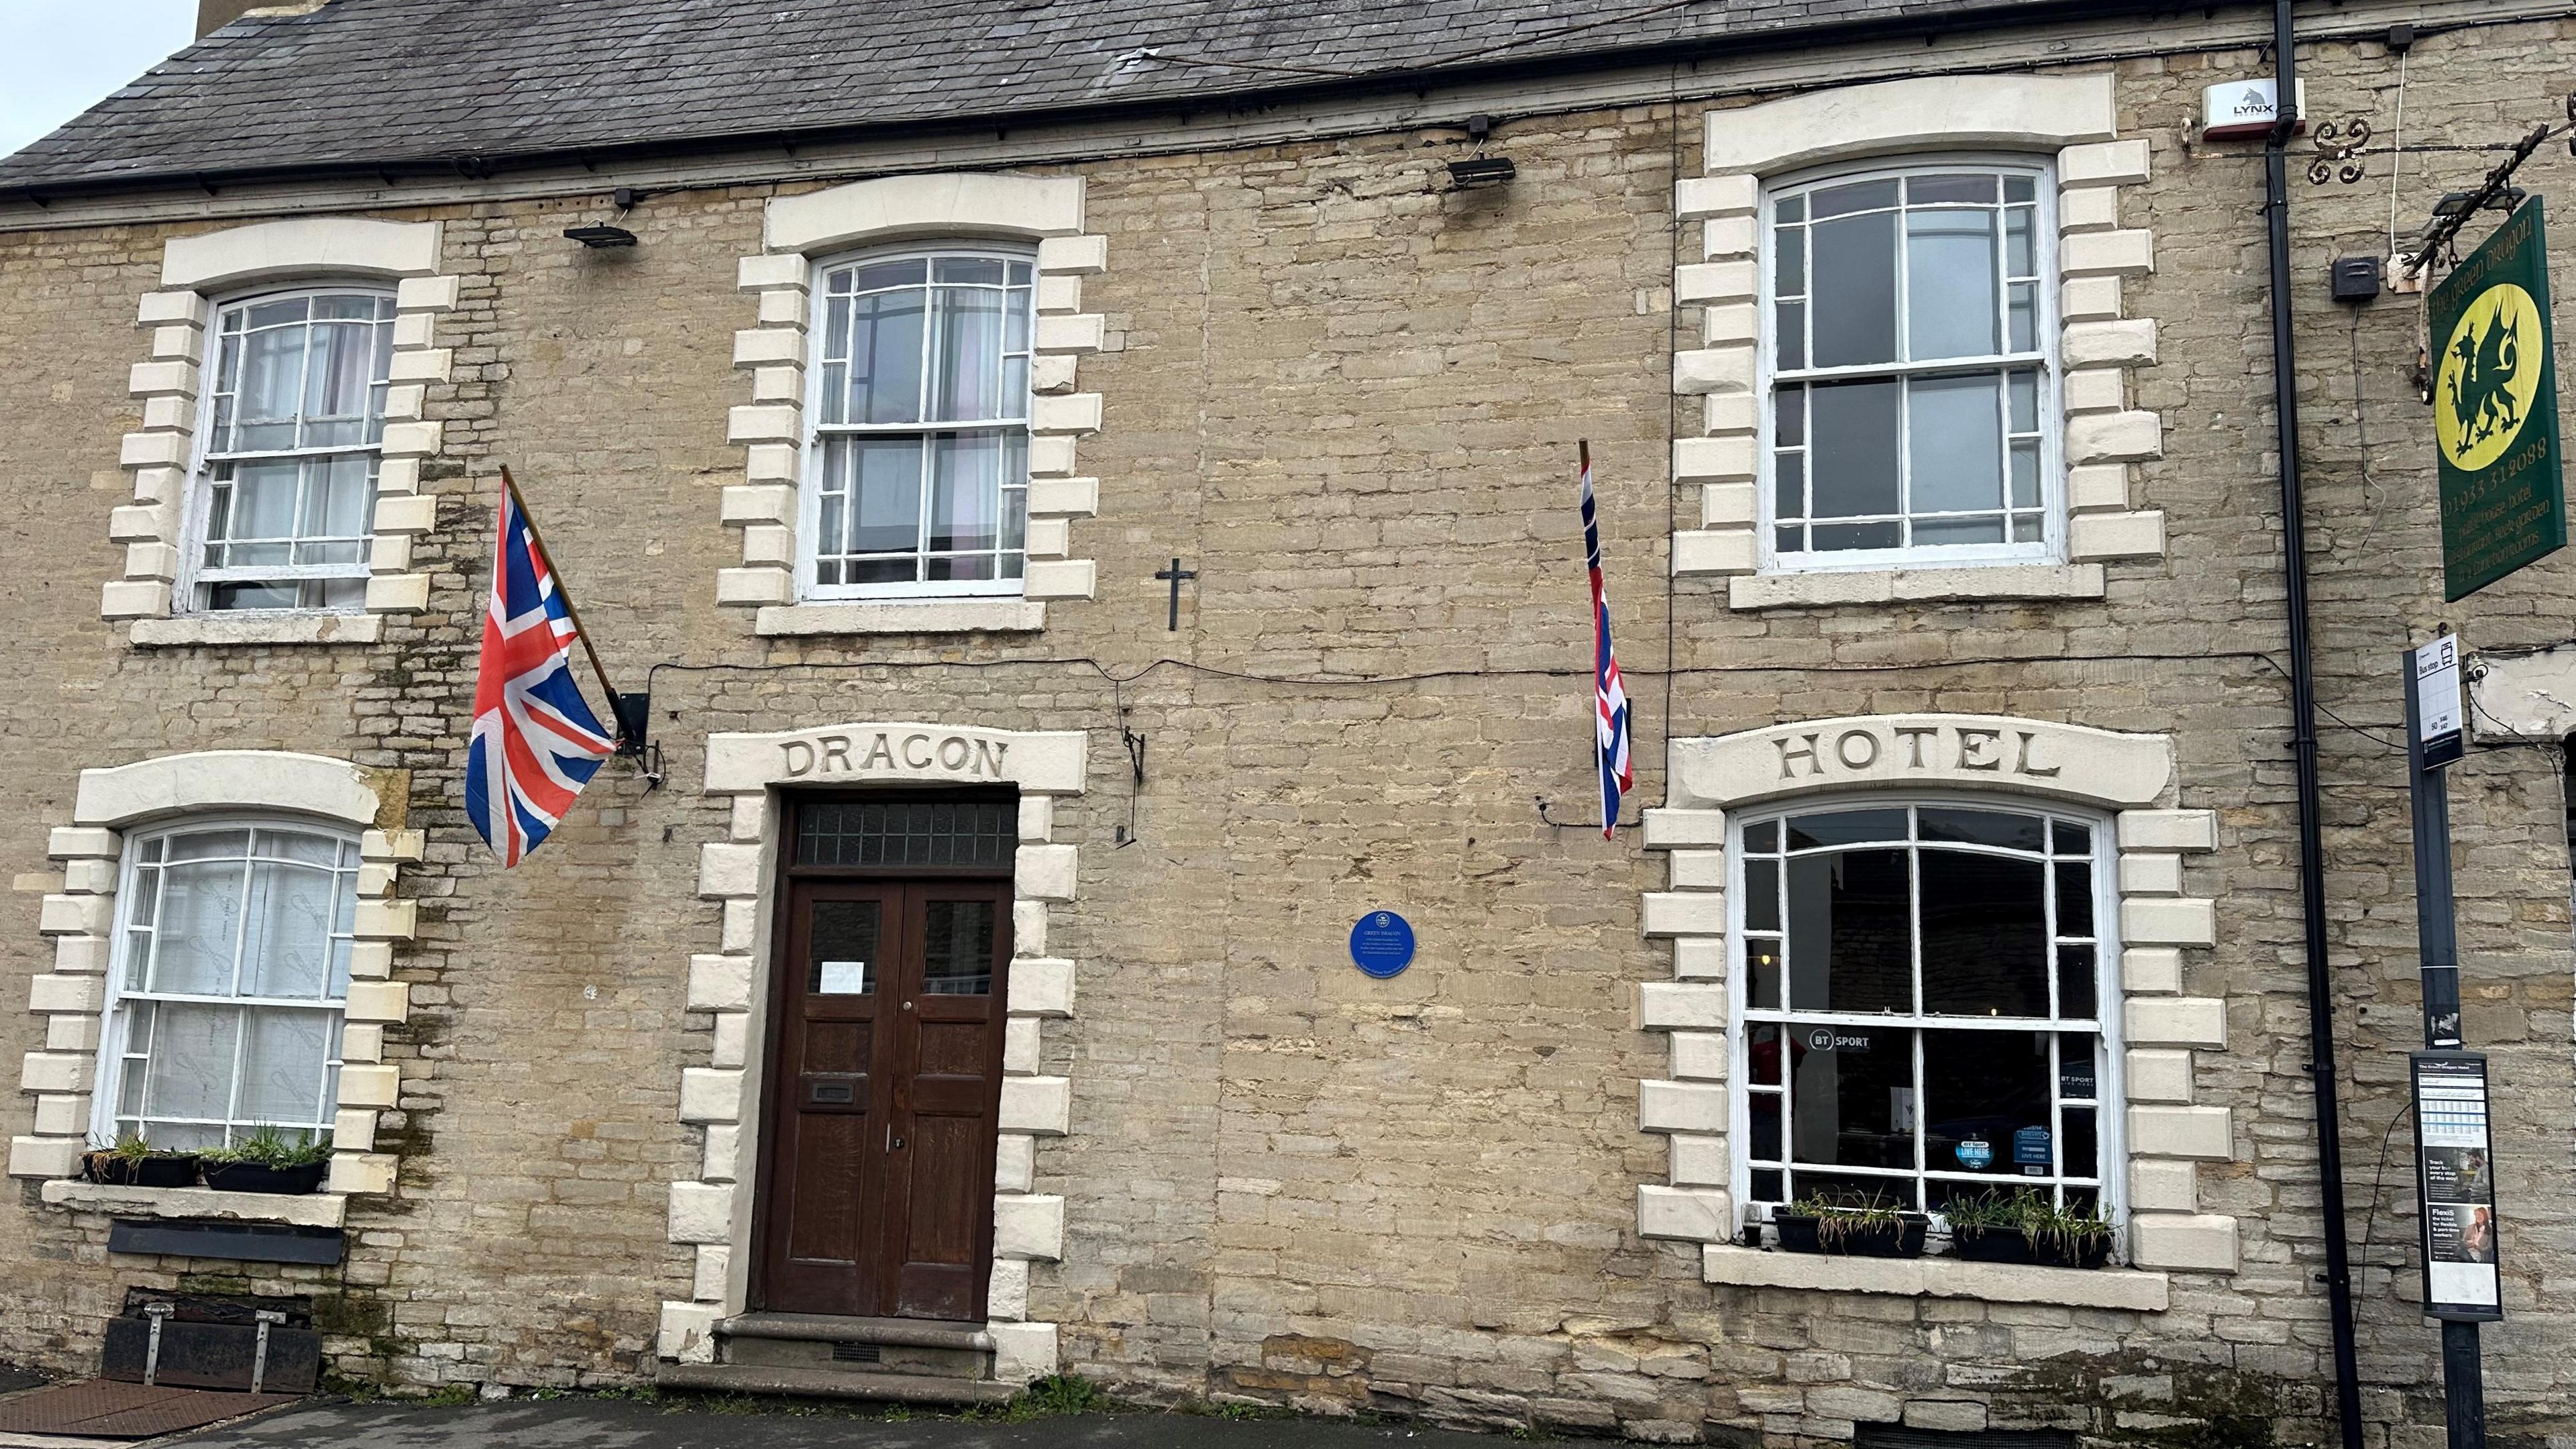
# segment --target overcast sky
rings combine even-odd
[[[54,129],[189,42],[192,37],[196,0],[0,0],[0,155],[11,153]]]

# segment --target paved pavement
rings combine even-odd
[[[1233,1420],[1158,1412],[1076,1415],[1005,1424],[924,1418],[901,1420],[810,1413],[739,1413],[662,1403],[575,1397],[549,1401],[522,1400],[455,1407],[416,1407],[391,1404],[314,1404],[166,1441],[192,1449],[556,1449],[1504,1449],[1511,1439],[1398,1426],[1374,1426],[1308,1419]],[[1608,1448],[1604,1440],[1557,1440],[1558,1449]]]

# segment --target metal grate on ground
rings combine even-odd
[[[152,1386],[94,1378],[37,1390],[0,1400],[0,1433],[53,1435],[106,1440],[135,1440],[152,1438],[295,1402],[298,1395],[233,1392]]]

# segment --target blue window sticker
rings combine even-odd
[[[1963,1167],[1976,1171],[1985,1170],[1994,1161],[1993,1145],[1981,1138],[1970,1138],[1956,1143],[1954,1151],[1957,1160]]]
[[[2017,1130],[2014,1135],[2014,1162],[2027,1169],[2035,1167],[2040,1170],[2036,1175],[2044,1175],[2053,1164],[2051,1133],[2046,1127],[2028,1126]]]

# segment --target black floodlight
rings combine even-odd
[[[566,237],[592,249],[634,247],[638,240],[635,234],[623,228],[604,225],[589,225],[566,228],[562,234]]]
[[[1461,188],[1503,184],[1516,176],[1516,166],[1510,158],[1501,156],[1479,156],[1447,162],[1447,166],[1454,185]]]

